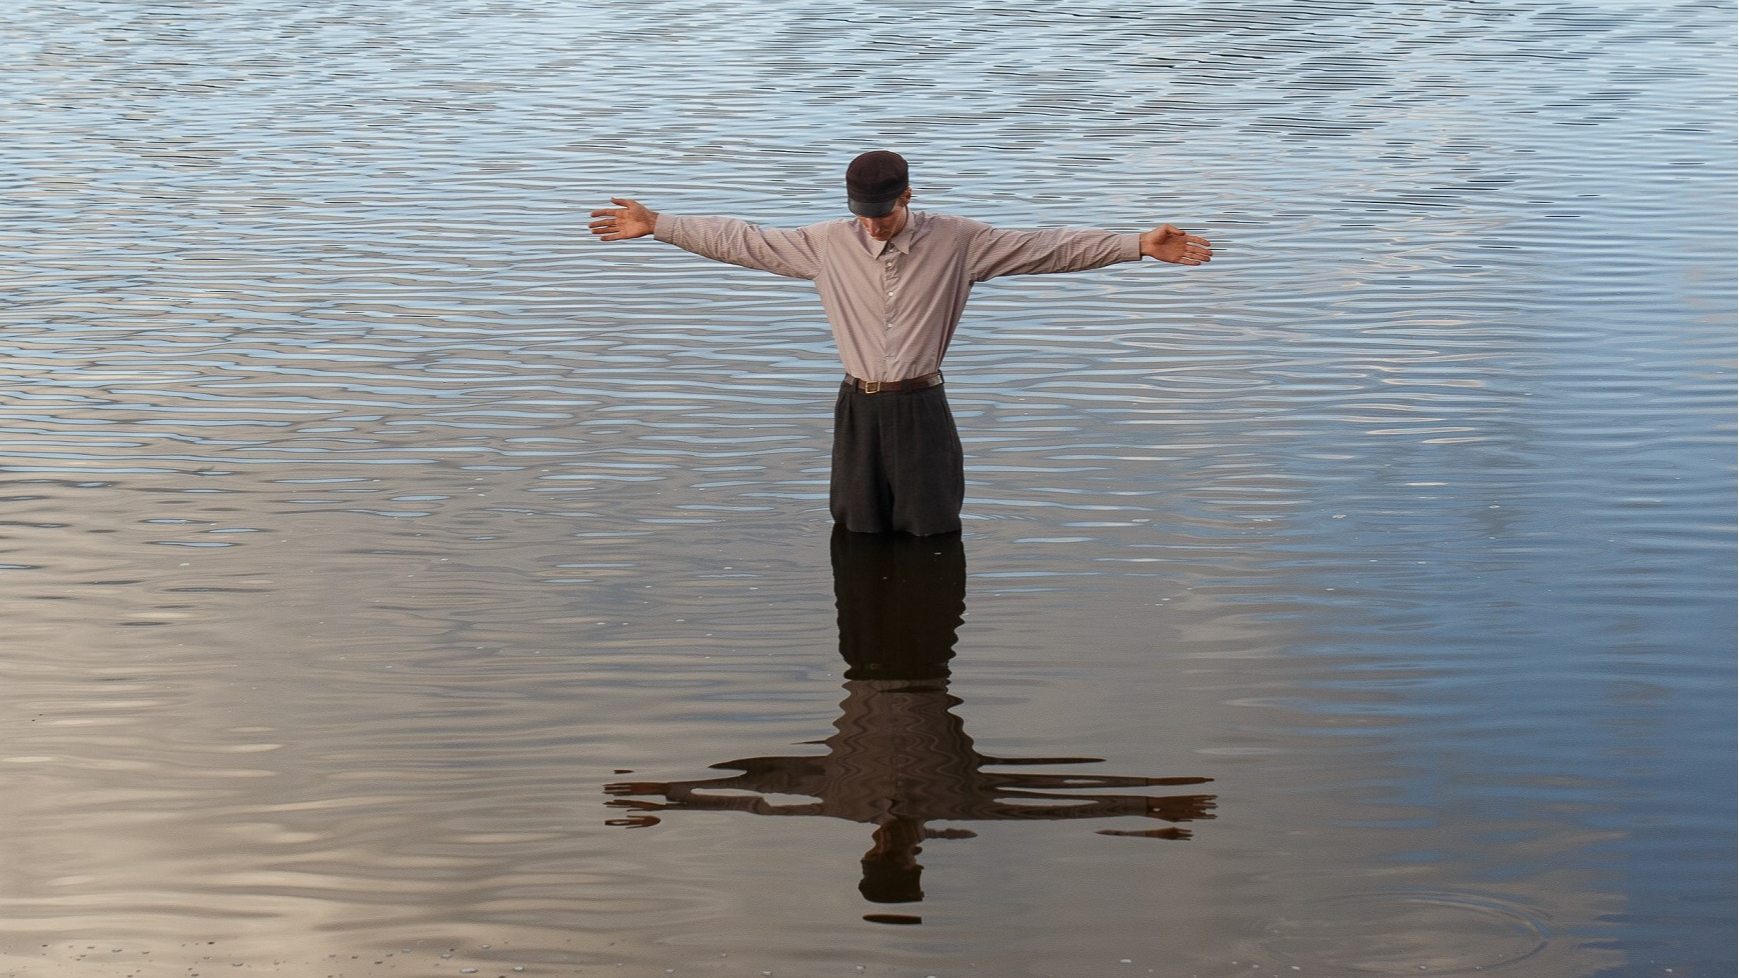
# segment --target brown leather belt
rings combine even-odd
[[[938,371],[924,376],[894,381],[868,381],[855,378],[848,374],[845,378],[846,383],[863,393],[872,394],[883,392],[897,392],[930,388],[942,384],[944,379],[942,373]]]

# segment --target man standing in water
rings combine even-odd
[[[607,242],[649,235],[706,258],[815,282],[847,373],[836,403],[829,507],[835,520],[852,532],[901,532],[920,536],[958,532],[964,492],[963,450],[944,392],[941,364],[962,315],[972,284],[1000,276],[1087,270],[1147,258],[1194,267],[1212,259],[1210,242],[1166,224],[1142,233],[1058,229],[1005,231],[959,216],[911,210],[907,162],[896,153],[877,150],[856,157],[846,171],[847,204],[855,217],[788,230],[763,229],[732,218],[660,215],[629,198],[611,198],[616,207],[593,210],[590,230]]]

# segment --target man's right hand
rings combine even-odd
[[[595,210],[591,213],[592,220],[588,228],[603,241],[626,240],[652,234],[656,225],[657,214],[632,199],[611,197],[612,202],[618,207]]]

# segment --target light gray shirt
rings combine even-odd
[[[787,230],[762,228],[733,218],[657,215],[655,238],[714,260],[815,282],[847,373],[863,380],[897,381],[938,371],[959,323],[972,285],[998,276],[1086,270],[1141,259],[1139,234],[1077,229],[1003,230],[960,216],[912,211],[905,227],[888,242],[875,241],[855,219],[848,218]]]

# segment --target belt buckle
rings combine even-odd
[[[867,394],[876,394],[882,389],[883,381],[860,381],[860,389]]]

